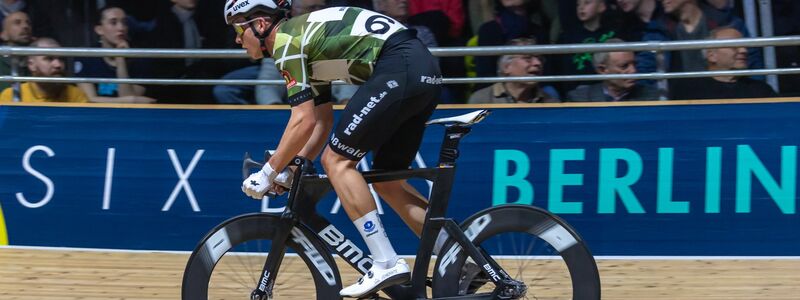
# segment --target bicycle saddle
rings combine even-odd
[[[428,121],[426,125],[438,124],[447,125],[453,124],[457,125],[468,126],[478,123],[484,119],[490,112],[489,110],[478,110],[473,112],[457,116],[446,118],[441,118]]]

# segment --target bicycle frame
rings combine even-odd
[[[458,147],[460,140],[472,129],[468,126],[452,124],[446,126],[438,167],[393,171],[371,171],[362,173],[368,183],[382,182],[413,178],[422,178],[434,182],[431,194],[410,283],[383,289],[393,299],[427,299],[426,283],[427,273],[438,232],[443,228],[489,276],[498,290],[504,288],[511,277],[492,259],[471,243],[471,237],[467,236],[453,219],[445,217],[454,180],[456,167],[455,161],[458,156]],[[330,248],[357,270],[363,274],[371,267],[372,261],[368,256],[326,219],[315,212],[316,205],[332,188],[327,176],[316,174],[310,161],[296,157],[291,164],[298,166],[301,171],[295,173],[293,186],[289,195],[286,208],[280,215],[282,222],[279,229],[280,236],[274,239],[259,279],[257,289],[253,291],[253,295],[271,295],[272,287],[284,255],[291,228],[300,223],[305,225],[322,238]],[[492,295],[474,295],[457,297],[459,299],[491,299]],[[245,163],[245,169],[257,167],[259,164],[248,159]],[[440,254],[439,259],[449,259],[448,254]]]

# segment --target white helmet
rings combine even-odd
[[[235,17],[242,16],[247,17],[257,12],[261,12],[269,14],[281,13],[285,15],[289,11],[291,10],[291,0],[226,0],[224,12],[226,24],[230,25]]]

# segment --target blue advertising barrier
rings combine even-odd
[[[449,215],[461,221],[481,209],[505,203],[529,204],[551,210],[570,222],[582,234],[595,255],[635,255],[800,256],[800,218],[797,211],[797,145],[800,139],[800,102],[698,105],[590,107],[498,108],[464,140]],[[259,153],[276,146],[290,112],[284,109],[206,109],[13,106],[0,106],[0,241],[13,245],[163,250],[190,250],[215,224],[240,213],[279,209],[281,201],[257,202],[240,193],[242,153]],[[399,254],[414,254],[419,241],[385,203],[383,220]],[[358,236],[334,195],[322,201],[317,209],[358,243]],[[427,131],[415,166],[435,166],[443,130],[433,127]],[[466,113],[472,109],[438,109],[434,118]],[[418,179],[414,184],[427,193],[427,183]],[[369,154],[361,167],[368,167]]]

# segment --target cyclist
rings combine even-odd
[[[374,262],[368,273],[356,282],[340,291],[341,296],[358,297],[370,294],[388,286],[408,281],[410,277],[409,265],[397,256],[384,230],[366,181],[355,167],[368,151],[373,151],[373,169],[408,169],[420,144],[426,122],[434,110],[441,87],[441,72],[435,59],[416,37],[415,31],[408,29],[396,20],[369,10],[351,7],[328,8],[289,19],[291,0],[227,0],[224,12],[227,24],[232,25],[237,33],[236,39],[253,59],[273,57],[286,82],[291,114],[276,151],[260,171],[252,174],[243,182],[242,190],[249,196],[260,200],[267,191],[281,192],[281,185],[289,187],[290,171],[285,168],[295,155],[314,158],[325,148],[321,158],[322,164],[346,212],[365,240]],[[426,199],[405,180],[373,184],[375,189],[416,233],[420,234],[427,205]],[[330,85],[334,79],[361,85],[344,109],[332,135],[333,118]]]

